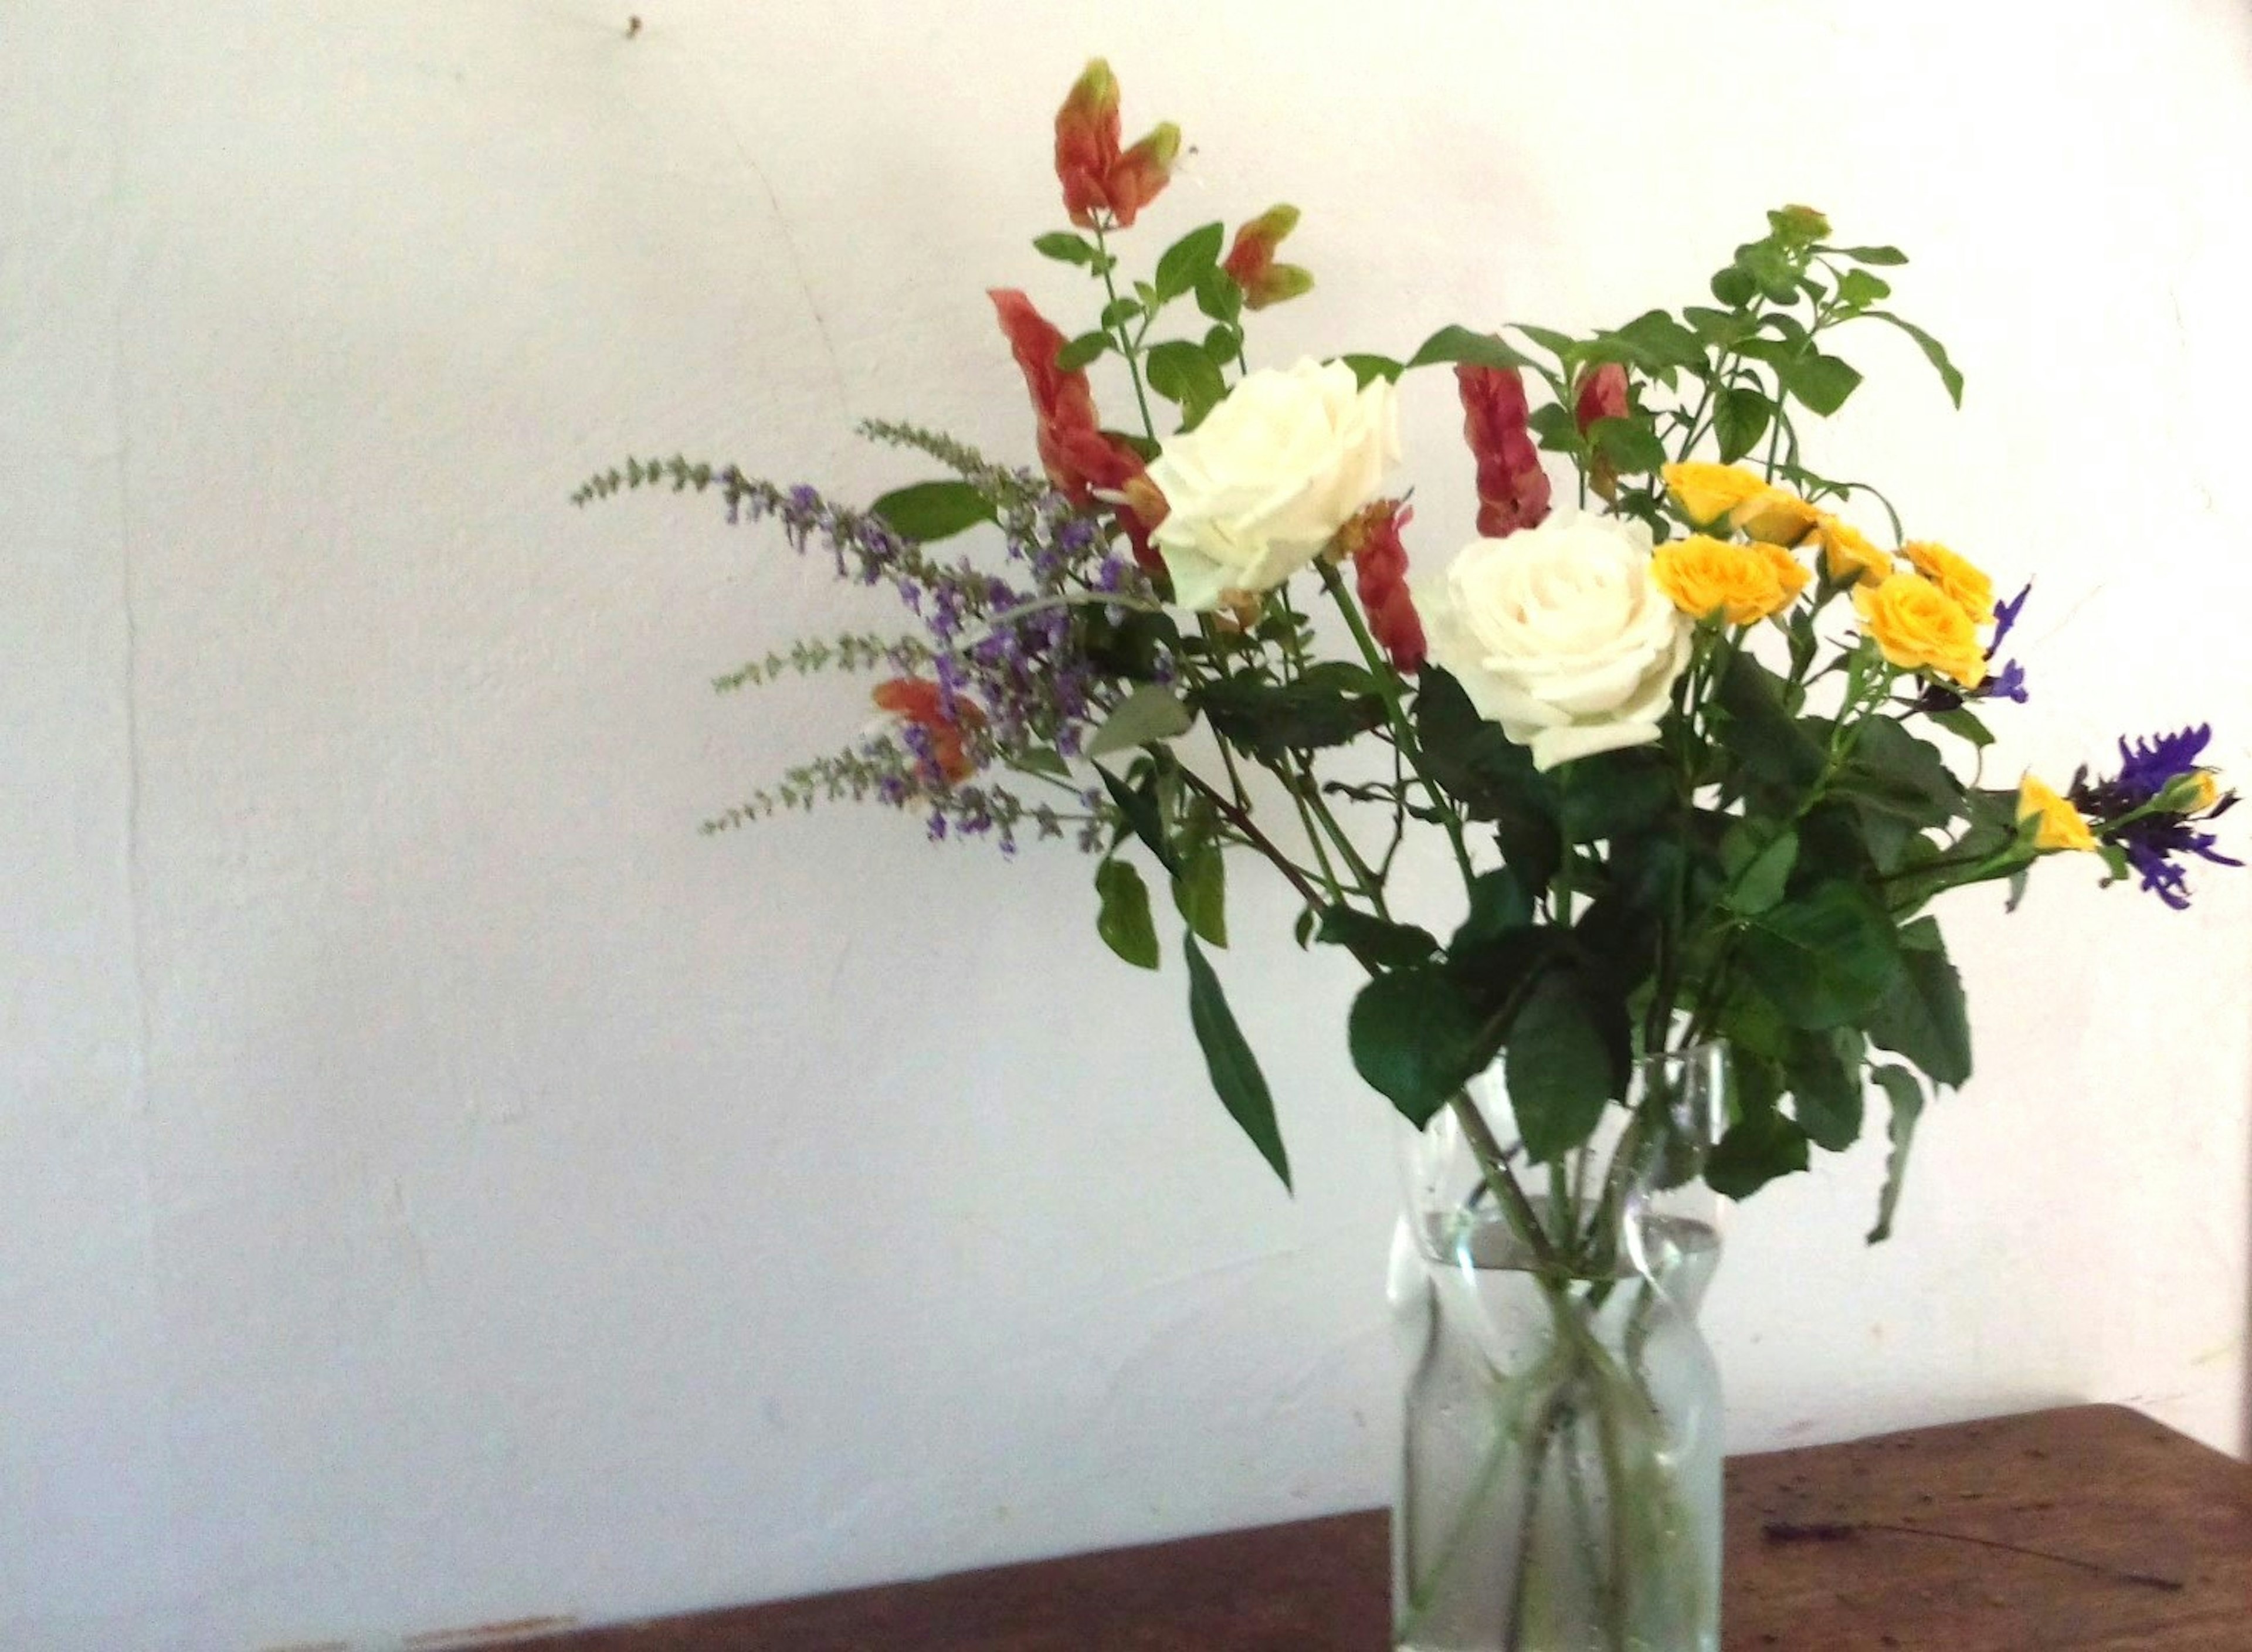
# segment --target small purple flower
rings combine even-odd
[[[1950,688],[1929,682],[1910,708],[1911,712],[1936,713],[1956,710],[1972,700],[2005,699],[2024,705],[2028,699],[2026,674],[2019,662],[2011,661],[1989,674],[1977,688],[1967,690]],[[1998,655],[2027,601],[2032,588],[2029,581],[2013,598],[1995,607],[1995,631],[1985,650],[1990,660]]]
[[[2244,863],[2217,851],[2215,834],[2197,829],[2199,824],[2214,820],[2235,805],[2235,795],[2223,795],[2202,810],[2157,807],[2171,788],[2200,773],[2199,760],[2211,739],[2210,726],[2201,725],[2133,742],[2120,739],[2120,771],[2111,778],[2091,784],[2084,767],[2075,776],[2068,795],[2104,841],[2116,846],[2140,877],[2142,888],[2156,894],[2174,910],[2186,909],[2190,903],[2185,858],[2193,856],[2214,864],[2237,866]]]

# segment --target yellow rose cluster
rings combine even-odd
[[[1734,625],[1749,624],[1789,608],[1810,579],[1790,549],[1804,545],[1818,552],[1828,580],[1850,587],[1866,632],[1889,663],[1903,670],[1930,670],[1967,689],[1984,682],[1988,662],[1977,632],[1995,621],[1994,587],[1988,575],[1943,545],[1927,541],[1904,544],[1895,558],[1844,521],[1737,465],[1686,462],[1665,466],[1662,473],[1672,501],[1700,532],[1658,550],[1651,570],[1659,585],[1682,611],[1699,619],[1720,615]],[[1748,546],[1710,536],[1719,527],[1747,537]]]
[[[1788,608],[1809,581],[1808,571],[1780,546],[1761,541],[1747,545],[1699,535],[1660,547],[1653,556],[1650,570],[1656,583],[1682,612],[1699,620],[1720,614],[1731,625],[1749,625]]]

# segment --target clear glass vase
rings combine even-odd
[[[1587,1147],[1554,1165],[1530,1166],[1519,1146],[1498,1075],[1442,1113],[1408,1145],[1406,1207],[1395,1241],[1391,1295],[1408,1364],[1402,1476],[1394,1518],[1394,1647],[1404,1652],[1718,1652],[1723,1473],[1719,1374],[1695,1316],[1718,1264],[1717,1202],[1699,1175],[1726,1114],[1727,1051],[1713,1043],[1641,1062],[1627,1096]]]

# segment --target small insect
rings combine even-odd
[[[630,15],[628,19],[625,33],[628,39],[636,38],[642,32],[643,25],[642,18],[637,15]]]

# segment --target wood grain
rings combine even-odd
[[[1951,1652],[2244,1652],[2252,1648],[2252,1470],[2130,1411],[2085,1406],[1731,1460],[1725,1644],[1733,1652],[1891,1652],[1897,1648]],[[511,1642],[514,1652],[1383,1652],[1388,1624],[1386,1516],[1368,1512],[785,1602]]]

